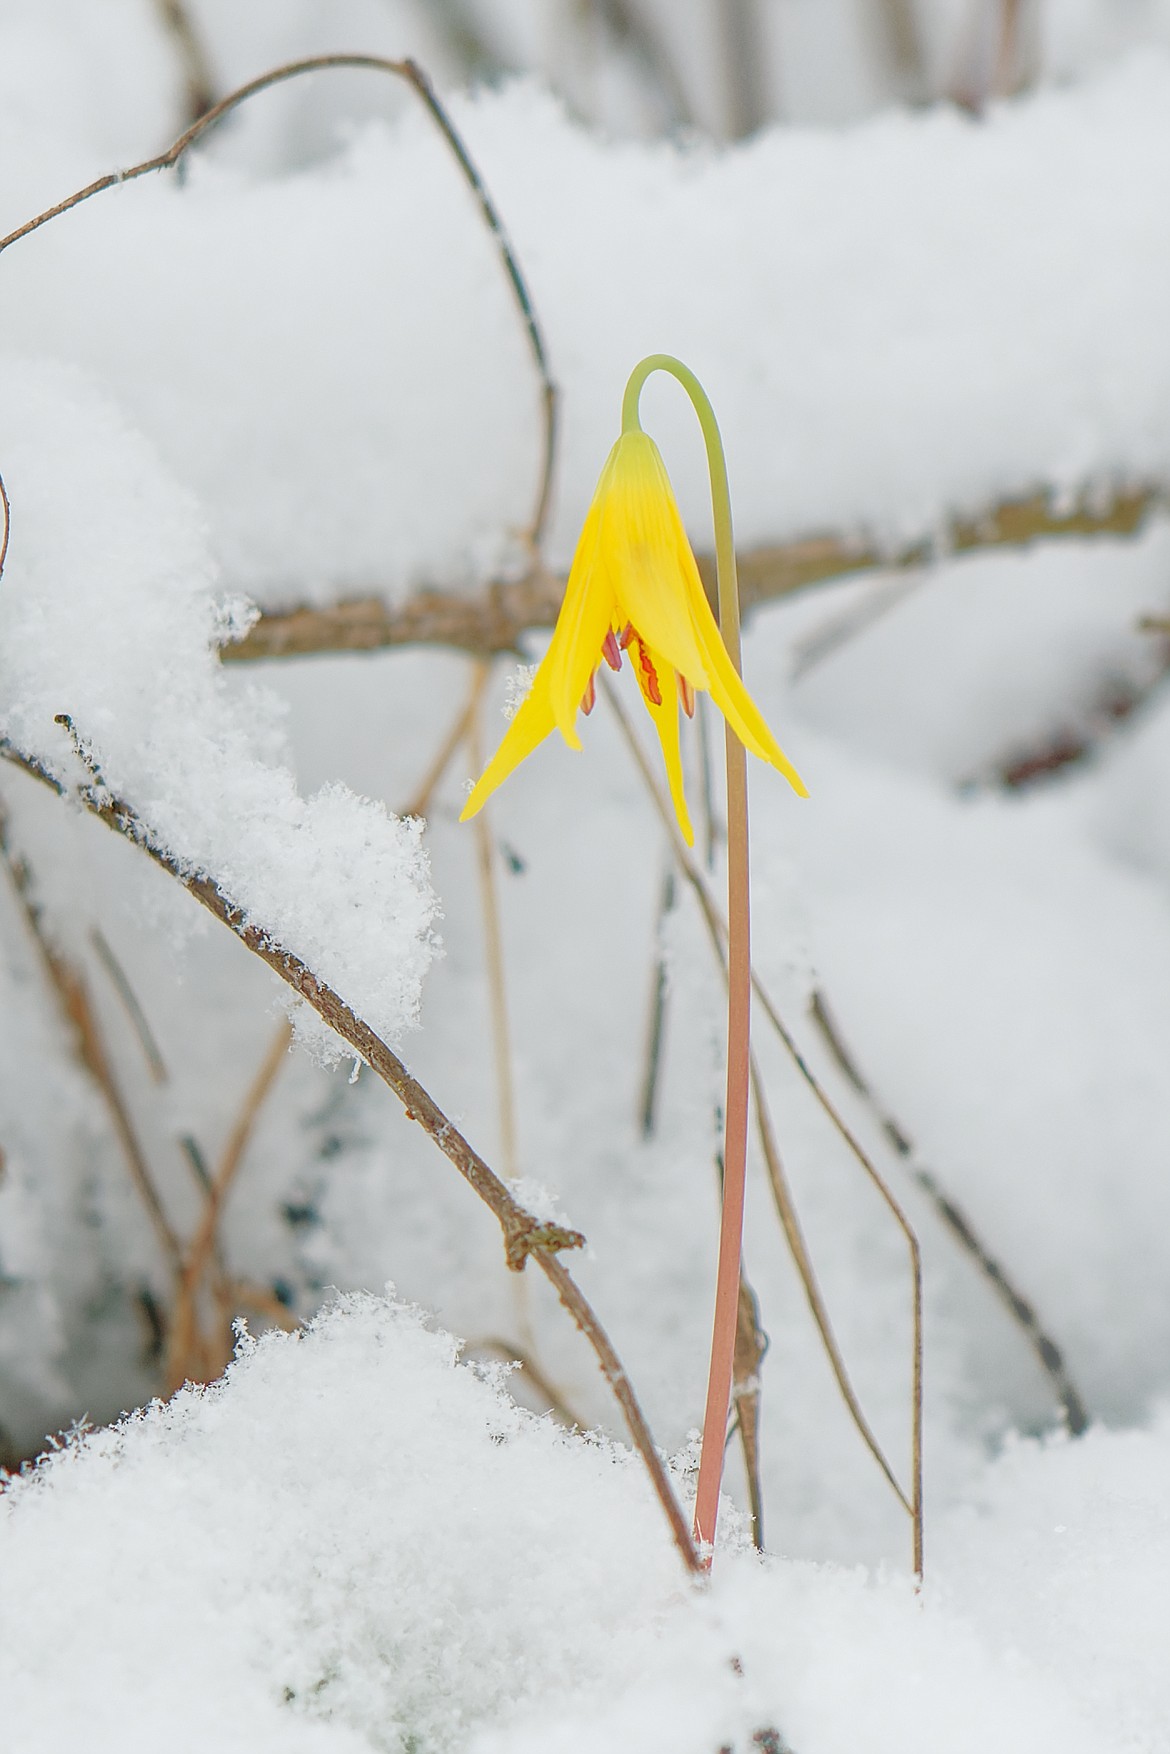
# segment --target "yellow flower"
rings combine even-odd
[[[658,734],[679,826],[688,845],[694,840],[684,795],[679,736],[679,706],[693,716],[696,690],[707,690],[746,749],[775,766],[802,797],[807,790],[780,748],[733,666],[711,612],[659,449],[648,435],[636,429],[624,431],[610,452],[589,509],[570,570],[564,601],[547,651],[504,738],[468,798],[460,819],[472,817],[516,766],[557,727],[570,748],[582,747],[576,728],[577,713],[593,709],[596,670],[603,659],[618,671],[625,649]]]

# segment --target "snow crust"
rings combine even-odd
[[[56,1754],[83,1736],[96,1754],[144,1749],[304,1750],[583,1754],[590,1749],[698,1754],[771,1726],[812,1754],[856,1748],[859,1722],[875,1754],[996,1746],[1033,1754],[1153,1746],[1165,1684],[1161,1638],[1131,1631],[1158,1602],[1170,1531],[1166,1470],[1170,1426],[1052,1447],[1024,1446],[987,1471],[976,1506],[946,1529],[943,1582],[918,1602],[904,1582],[729,1553],[709,1593],[686,1585],[639,1470],[625,1453],[520,1411],[503,1391],[503,1377],[458,1363],[456,1343],[401,1305],[368,1297],[342,1300],[298,1336],[247,1340],[223,1384],[153,1406],[115,1429],[81,1435],[0,1497],[0,1684],[10,1745]]]

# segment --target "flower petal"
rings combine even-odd
[[[615,446],[602,472],[576,548],[554,634],[541,668],[546,670],[549,701],[555,722],[569,746],[580,747],[574,728],[576,716],[613,620],[614,602],[600,554],[603,537],[603,510],[614,468]]]
[[[555,721],[548,699],[547,682],[542,680],[539,668],[531,689],[519,708],[497,750],[469,795],[460,815],[460,822],[470,819],[480,810],[491,794],[514,770],[553,730]],[[580,748],[579,738],[575,746]]]
[[[671,795],[682,836],[688,848],[694,845],[694,834],[685,798],[681,759],[679,721],[679,705],[676,691],[669,687],[655,689],[659,696],[657,702],[643,684],[641,690],[644,703],[654,723],[661,747]],[[646,650],[646,655],[658,678],[669,678],[671,671],[665,658],[657,652]],[[644,642],[635,640],[634,645],[644,647]]]
[[[781,749],[730,660],[706,595],[664,464],[654,442],[644,433],[629,433],[624,440],[639,440],[622,457],[623,496],[607,509],[607,517],[619,524],[627,549],[625,564],[613,567],[620,612],[632,622],[647,645],[695,687],[706,689],[746,748],[778,769],[802,797],[808,790]],[[608,556],[611,543],[603,533],[601,551]]]

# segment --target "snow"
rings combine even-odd
[[[4,475],[14,510],[4,581],[0,729],[19,749],[66,773],[72,764],[68,733],[55,720],[71,717],[107,787],[134,807],[181,866],[208,874],[273,943],[299,956],[377,1028],[395,1038],[415,1019],[421,981],[433,953],[430,925],[435,909],[417,823],[405,823],[339,785],[322,787],[308,800],[300,796],[290,773],[270,759],[279,735],[273,704],[254,692],[246,703],[229,705],[214,648],[247,628],[252,611],[218,591],[197,508],[168,478],[149,445],[91,390],[60,369],[10,362],[4,373]]]
[[[845,131],[771,130],[736,151],[608,142],[587,134],[530,84],[452,101],[453,114],[502,212],[533,290],[564,401],[552,558],[567,562],[630,365],[648,351],[670,350],[693,364],[720,411],[735,489],[738,536],[748,546],[824,530],[873,534],[888,543],[941,535],[948,517],[1043,487],[1057,494],[1164,477],[1170,465],[1170,354],[1163,321],[1170,267],[1160,215],[1170,156],[1170,61],[1147,51],[1088,84],[1044,93],[975,122],[950,109],[884,114]],[[419,580],[459,588],[519,562],[515,534],[531,515],[539,464],[538,386],[496,253],[451,158],[417,105],[391,124],[369,120],[325,163],[266,179],[237,167],[229,129],[185,177],[120,187],[10,248],[4,269],[7,346],[70,360],[105,384],[202,504],[228,580],[269,605],[375,593],[397,601]],[[645,401],[698,541],[709,542],[702,458],[681,396],[654,384]]]
[[[756,611],[745,633],[746,680],[813,793],[800,804],[762,767],[751,774],[756,967],[815,1073],[909,1211],[924,1249],[927,1579],[914,1593],[908,1522],[855,1435],[817,1341],[753,1143],[745,1260],[770,1343],[760,1373],[765,1556],[748,1548],[742,1461],[732,1440],[711,1586],[692,1589],[591,1354],[537,1273],[507,1274],[496,1223],[367,1069],[284,1055],[227,1198],[210,1284],[252,1288],[231,1307],[308,1324],[247,1338],[223,1380],[156,1401],[175,1279],[45,971],[44,945],[79,973],[169,1221],[187,1248],[286,1003],[275,978],[135,849],[11,770],[0,779],[7,848],[25,895],[0,872],[0,1461],[34,1457],[57,1428],[76,1434],[0,1492],[0,1739],[17,1754],[157,1748],[434,1754],[714,1754],[775,1728],[796,1754],[1165,1753],[1170,1360],[1167,1060],[1170,1056],[1170,734],[1165,641],[1138,624],[1170,609],[1170,527],[947,558],[946,526],[1006,495],[1072,496],[1170,477],[1164,190],[1170,145],[1167,8],[1062,0],[1047,16],[1038,53],[1063,78],[976,121],[942,105],[828,128],[774,127],[738,147],[634,139],[652,103],[623,60],[598,77],[627,137],[588,130],[532,79],[448,98],[528,273],[564,400],[549,563],[566,560],[637,356],[672,349],[702,376],[724,423],[740,543],[752,548],[821,530],[937,544],[931,565],[832,584]],[[220,667],[215,650],[264,607],[474,585],[522,567],[539,463],[538,389],[499,261],[445,148],[404,90],[355,74],[273,92],[175,176],[116,189],[19,243],[1,258],[0,465],[12,502],[12,542],[0,590],[0,731],[77,785],[87,775],[56,715],[69,713],[94,764],[184,869],[201,871],[410,1057],[411,1068],[523,1202],[586,1233],[570,1265],[613,1338],[685,1499],[694,1473],[714,1270],[723,985],[686,886],[663,903],[668,849],[605,700],[583,727],[583,753],[542,745],[490,803],[518,1145],[505,1161],[475,837],[455,822],[475,762],[459,742],[420,822],[405,813],[479,679],[463,655],[428,649]],[[159,149],[182,119],[180,70],[155,7],[0,4],[0,204],[8,225],[101,171]],[[754,1037],[784,1161],[851,1380],[896,1473],[909,1477],[910,1302],[905,1241],[759,1013]],[[451,53],[441,18],[399,5],[197,1],[218,81],[353,36],[373,52]],[[1061,1349],[1092,1422],[1074,1441],[1030,1339],[924,1193],[928,1170]],[[826,25],[791,0],[776,41],[822,59],[823,115],[834,41],[858,62],[833,88],[839,113],[863,111],[880,84],[842,4]],[[701,451],[681,399],[656,382],[642,401],[699,544],[708,545]],[[490,749],[543,642],[493,666],[476,729]],[[901,1157],[814,1025],[820,995],[880,1106],[914,1143]],[[667,974],[655,1127],[641,1129],[650,999]],[[528,8],[498,40],[535,61],[542,20]],[[957,7],[926,31],[937,84]],[[150,1061],[112,970],[121,969],[154,1041]],[[303,1011],[297,1031],[320,1061],[330,1044]],[[687,736],[688,791],[700,798],[698,736]]]
[[[1164,1645],[1152,1627],[1144,1638],[1117,1637],[1118,1607],[1156,1619],[1170,1518],[1165,1475],[1170,1426],[1067,1444],[1018,1446],[986,1471],[972,1506],[942,1531],[942,1583],[919,1601],[905,1582],[832,1567],[782,1566],[733,1549],[710,1593],[684,1583],[640,1473],[626,1453],[519,1410],[503,1391],[503,1375],[458,1363],[456,1343],[402,1305],[369,1297],[342,1299],[299,1336],[246,1340],[224,1383],[151,1407],[113,1430],[81,1434],[0,1499],[3,1596],[0,1683],[12,1747],[148,1748],[334,1751],[472,1748],[478,1754],[574,1753],[598,1747],[698,1754],[772,1726],[797,1747],[836,1753],[855,1746],[859,1720],[876,1752],[997,1747],[1034,1753],[1156,1746],[1165,1708]]]

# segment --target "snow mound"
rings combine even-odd
[[[54,366],[9,362],[0,370],[0,462],[11,503],[11,540],[0,596],[0,733],[58,771],[85,778],[57,716],[69,714],[111,790],[131,804],[178,861],[210,875],[271,941],[299,956],[377,1029],[393,1037],[414,1021],[422,979],[435,949],[430,928],[435,909],[420,826],[332,784],[303,799],[290,772],[273,759],[282,742],[277,705],[258,689],[232,698],[220,674],[215,647],[248,624],[249,606],[220,594],[197,507],[168,477],[150,445],[76,375]]]
[[[712,1754],[721,1744],[749,1750],[756,1730],[777,1726],[801,1754],[847,1754],[862,1722],[871,1754],[965,1754],[988,1746],[1035,1754],[1159,1746],[1146,1717],[1122,1745],[1105,1730],[1129,1694],[1164,1695],[1154,1580],[1166,1557],[1170,1424],[1074,1446],[1023,1446],[989,1469],[978,1511],[942,1531],[944,1586],[917,1602],[905,1580],[868,1581],[862,1573],[723,1554],[710,1592],[688,1586],[641,1471],[627,1451],[520,1411],[503,1392],[503,1373],[459,1364],[457,1344],[408,1307],[366,1295],[343,1299],[299,1335],[246,1339],[225,1380],[71,1441],[0,1496],[0,1683],[8,1746],[49,1754],[85,1743],[96,1754],[154,1749],[339,1754],[367,1751],[585,1754],[602,1746],[622,1754]],[[946,1601],[961,1586],[963,1618]],[[1149,1544],[1151,1509],[1163,1535]]]

